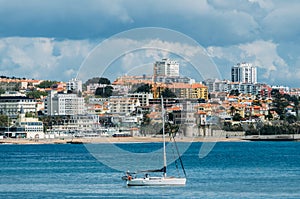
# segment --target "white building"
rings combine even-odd
[[[135,98],[125,97],[121,97],[113,96],[115,97],[111,97],[109,101],[110,112],[112,113],[125,114],[129,114],[135,111],[138,106],[141,106],[139,99]]]
[[[25,118],[25,113],[23,108],[21,108],[20,113],[17,119],[17,122],[12,126],[9,125],[9,126],[5,128],[4,135],[11,138],[20,138],[37,139],[41,139],[45,138],[44,130],[42,121],[39,121],[38,118],[26,117]]]
[[[87,92],[89,93],[93,93],[94,94],[96,92],[97,88],[103,88],[103,89],[107,86],[109,85],[106,84],[92,83],[91,83],[87,85]]]
[[[149,106],[149,99],[153,99],[153,94],[151,93],[129,93],[128,92],[127,97],[134,98],[139,100],[141,106]]]
[[[50,91],[45,101],[45,114],[48,115],[72,115],[83,114],[85,111],[85,106],[84,99],[83,97],[79,97],[75,94],[69,94],[55,93],[54,91]]]
[[[38,118],[26,117],[25,118],[25,114],[22,110],[19,119],[19,125],[24,128],[25,134],[26,134],[26,138],[35,139],[43,139],[45,136],[44,132],[43,125],[42,121],[39,121]]]
[[[3,114],[8,116],[12,118],[17,118],[17,117],[23,107],[24,113],[35,113],[36,111],[36,100],[34,99],[22,96],[1,96],[0,99],[0,114]]]
[[[160,76],[175,77],[179,77],[179,63],[173,60],[167,59],[162,59],[162,61],[156,61],[154,64],[154,76]]]
[[[52,133],[56,132],[61,133],[66,133],[78,135],[80,134],[84,136],[88,134],[94,133],[98,130],[100,126],[99,121],[99,116],[97,115],[91,115],[87,114],[89,115],[79,115],[63,116],[60,124],[54,125],[52,127],[51,131]]]
[[[250,83],[254,84],[257,83],[257,71],[256,67],[249,63],[238,63],[237,65],[233,66],[231,72],[231,76],[232,82]]]
[[[228,84],[230,84],[230,81],[228,80],[211,79],[206,79],[208,80],[205,80],[205,84],[207,87],[209,92],[228,92]]]
[[[76,79],[72,79],[66,83],[66,86],[68,91],[73,91],[71,92],[77,93],[82,92],[82,81],[75,78]]]

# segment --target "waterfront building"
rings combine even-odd
[[[23,107],[21,107],[20,112],[16,121],[14,125],[10,125],[7,127],[2,129],[2,134],[6,136],[6,137],[15,138],[19,138],[38,139],[42,139],[45,137],[43,123],[36,118],[32,117],[26,117],[25,114]]]
[[[82,115],[77,115],[61,116],[59,120],[60,121],[53,125],[52,124],[51,133],[61,133],[72,134],[75,136],[91,136],[92,134],[96,137],[98,130],[100,126],[99,121],[99,117],[98,115],[84,114]],[[55,120],[56,116],[53,116],[53,120]]]
[[[54,91],[50,91],[48,94],[47,98],[45,100],[45,114],[48,115],[71,115],[84,114],[85,110],[85,106],[84,99],[83,97],[78,97],[77,94],[70,94],[58,93]]]
[[[26,97],[21,95],[6,95],[4,96],[0,96],[0,114],[3,114],[9,116],[10,118],[14,118],[16,119],[21,110],[22,107],[24,111],[26,113],[36,113],[36,100],[31,98]]]
[[[236,65],[232,66],[231,72],[231,76],[232,82],[250,83],[254,84],[257,83],[257,71],[256,67],[249,63],[239,63]]]
[[[42,121],[39,121],[38,118],[29,117],[25,117],[25,113],[22,108],[19,118],[18,125],[24,129],[25,134],[26,138],[33,139],[42,139],[45,137],[43,124]]]

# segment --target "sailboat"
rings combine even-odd
[[[165,127],[165,113],[163,103],[163,98],[161,97],[162,114],[162,118],[163,144],[163,168],[160,169],[150,170],[141,171],[132,173],[128,171],[125,176],[121,178],[126,181],[127,186],[184,186],[186,183],[186,175],[180,156],[179,157],[184,174],[185,177],[177,177],[167,176],[167,165],[166,148]],[[151,176],[147,173],[153,173],[155,172],[161,172],[163,176]],[[138,173],[145,173],[144,177],[136,177],[134,176]]]

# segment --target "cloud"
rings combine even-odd
[[[58,41],[52,38],[33,38],[13,37],[5,38],[0,39],[0,63],[1,73],[4,75],[40,79],[67,80],[75,76],[80,64],[85,56],[88,54],[93,45],[89,41],[85,40],[80,41],[76,40],[73,41],[67,40]]]
[[[225,47],[216,47],[212,46],[207,48],[207,50],[210,56],[215,59],[224,60],[222,61],[230,64],[227,68],[228,72],[231,66],[237,63],[243,62],[247,62],[251,63],[261,69],[260,71],[264,71],[264,74],[258,74],[260,80],[269,80],[269,83],[273,83],[279,80],[279,81],[288,78],[294,77],[294,75],[283,58],[278,54],[278,45],[270,41],[257,40],[253,42]]]
[[[261,25],[264,29],[265,37],[269,37],[270,39],[275,40],[278,42],[296,41],[300,41],[299,35],[300,33],[300,28],[297,24],[299,23],[300,19],[299,8],[300,10],[300,5],[299,1],[288,1],[288,3],[283,4],[281,3],[277,5],[276,9],[274,9],[262,20]]]
[[[46,1],[41,2],[33,0],[28,0],[25,5],[21,0],[5,0],[0,3],[1,8],[0,15],[0,36],[5,37],[17,36],[30,37],[42,37],[76,39],[97,38],[99,37],[106,38],[116,33],[133,28],[149,26],[170,28],[188,34],[197,40],[203,45],[212,44],[218,42],[222,44],[226,44],[233,42],[247,41],[252,40],[258,34],[259,26],[254,19],[258,15],[255,9],[249,8],[246,6],[258,4],[242,1],[238,4],[241,9],[235,9],[236,4],[231,4],[227,2],[228,6],[224,9],[220,2],[210,1],[199,1],[191,0],[183,2],[170,0],[162,1],[155,0],[151,1],[128,0],[124,1],[99,1],[95,0],[85,1],[78,0]],[[264,9],[260,8],[260,12]]]
[[[153,63],[162,59],[163,58],[175,57],[175,59],[179,59],[189,63],[188,66],[192,67],[191,71],[197,71],[193,75],[198,75],[197,79],[201,78],[205,79],[209,77],[219,77],[219,71],[207,54],[204,48],[199,45],[196,41],[183,34],[172,30],[159,28],[140,28],[121,33],[102,42],[90,53],[83,63],[78,74],[78,78],[82,79],[86,79],[96,74],[99,76],[103,75],[115,78],[119,75],[127,74],[142,67],[145,70],[140,70],[141,74],[153,73]],[[186,68],[184,72],[189,71]],[[151,68],[145,69],[146,66]]]
[[[268,78],[288,83],[282,76],[294,78],[299,64],[299,49],[296,45],[300,40],[300,26],[296,26],[300,19],[300,4],[298,0],[283,1],[279,0],[241,0],[231,1],[213,0],[201,1],[193,0],[181,1],[167,0],[163,1],[117,0],[113,1],[99,0],[84,1],[80,0],[61,0],[45,1],[27,0],[25,5],[22,0],[0,0],[0,71],[5,74],[32,75],[36,78],[42,77],[49,78],[57,77],[64,79],[70,77],[72,73],[76,73],[77,69],[84,58],[99,40],[107,39],[116,34],[133,28],[150,27],[158,27],[169,28],[186,34],[203,46],[212,54],[223,74],[227,73],[229,65],[245,60],[257,64],[263,72],[262,78]],[[123,61],[117,63],[125,67],[131,65],[141,65],[152,62],[150,59],[158,60],[171,54],[164,51],[158,53],[148,48],[145,53],[143,59],[139,59],[137,53],[123,57]],[[185,53],[186,57],[191,57],[194,52],[182,43],[168,42],[159,38],[151,38],[154,45],[177,49],[182,48],[180,52]],[[128,39],[124,45],[137,46],[140,42]],[[116,49],[107,49],[111,52],[104,52],[113,54]],[[58,71],[60,75],[54,75]],[[116,70],[109,73],[114,74]]]

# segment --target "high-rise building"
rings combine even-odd
[[[167,59],[162,59],[162,61],[156,61],[154,64],[154,76],[174,77],[179,77],[179,63],[173,60]]]
[[[231,76],[232,82],[250,83],[254,84],[257,83],[257,72],[256,67],[249,63],[238,63],[238,64],[233,66],[231,72]]]
[[[54,91],[50,91],[45,101],[45,114],[48,115],[71,115],[84,114],[85,108],[84,103],[84,99],[83,97],[79,97],[75,94],[71,94],[55,93]]]

